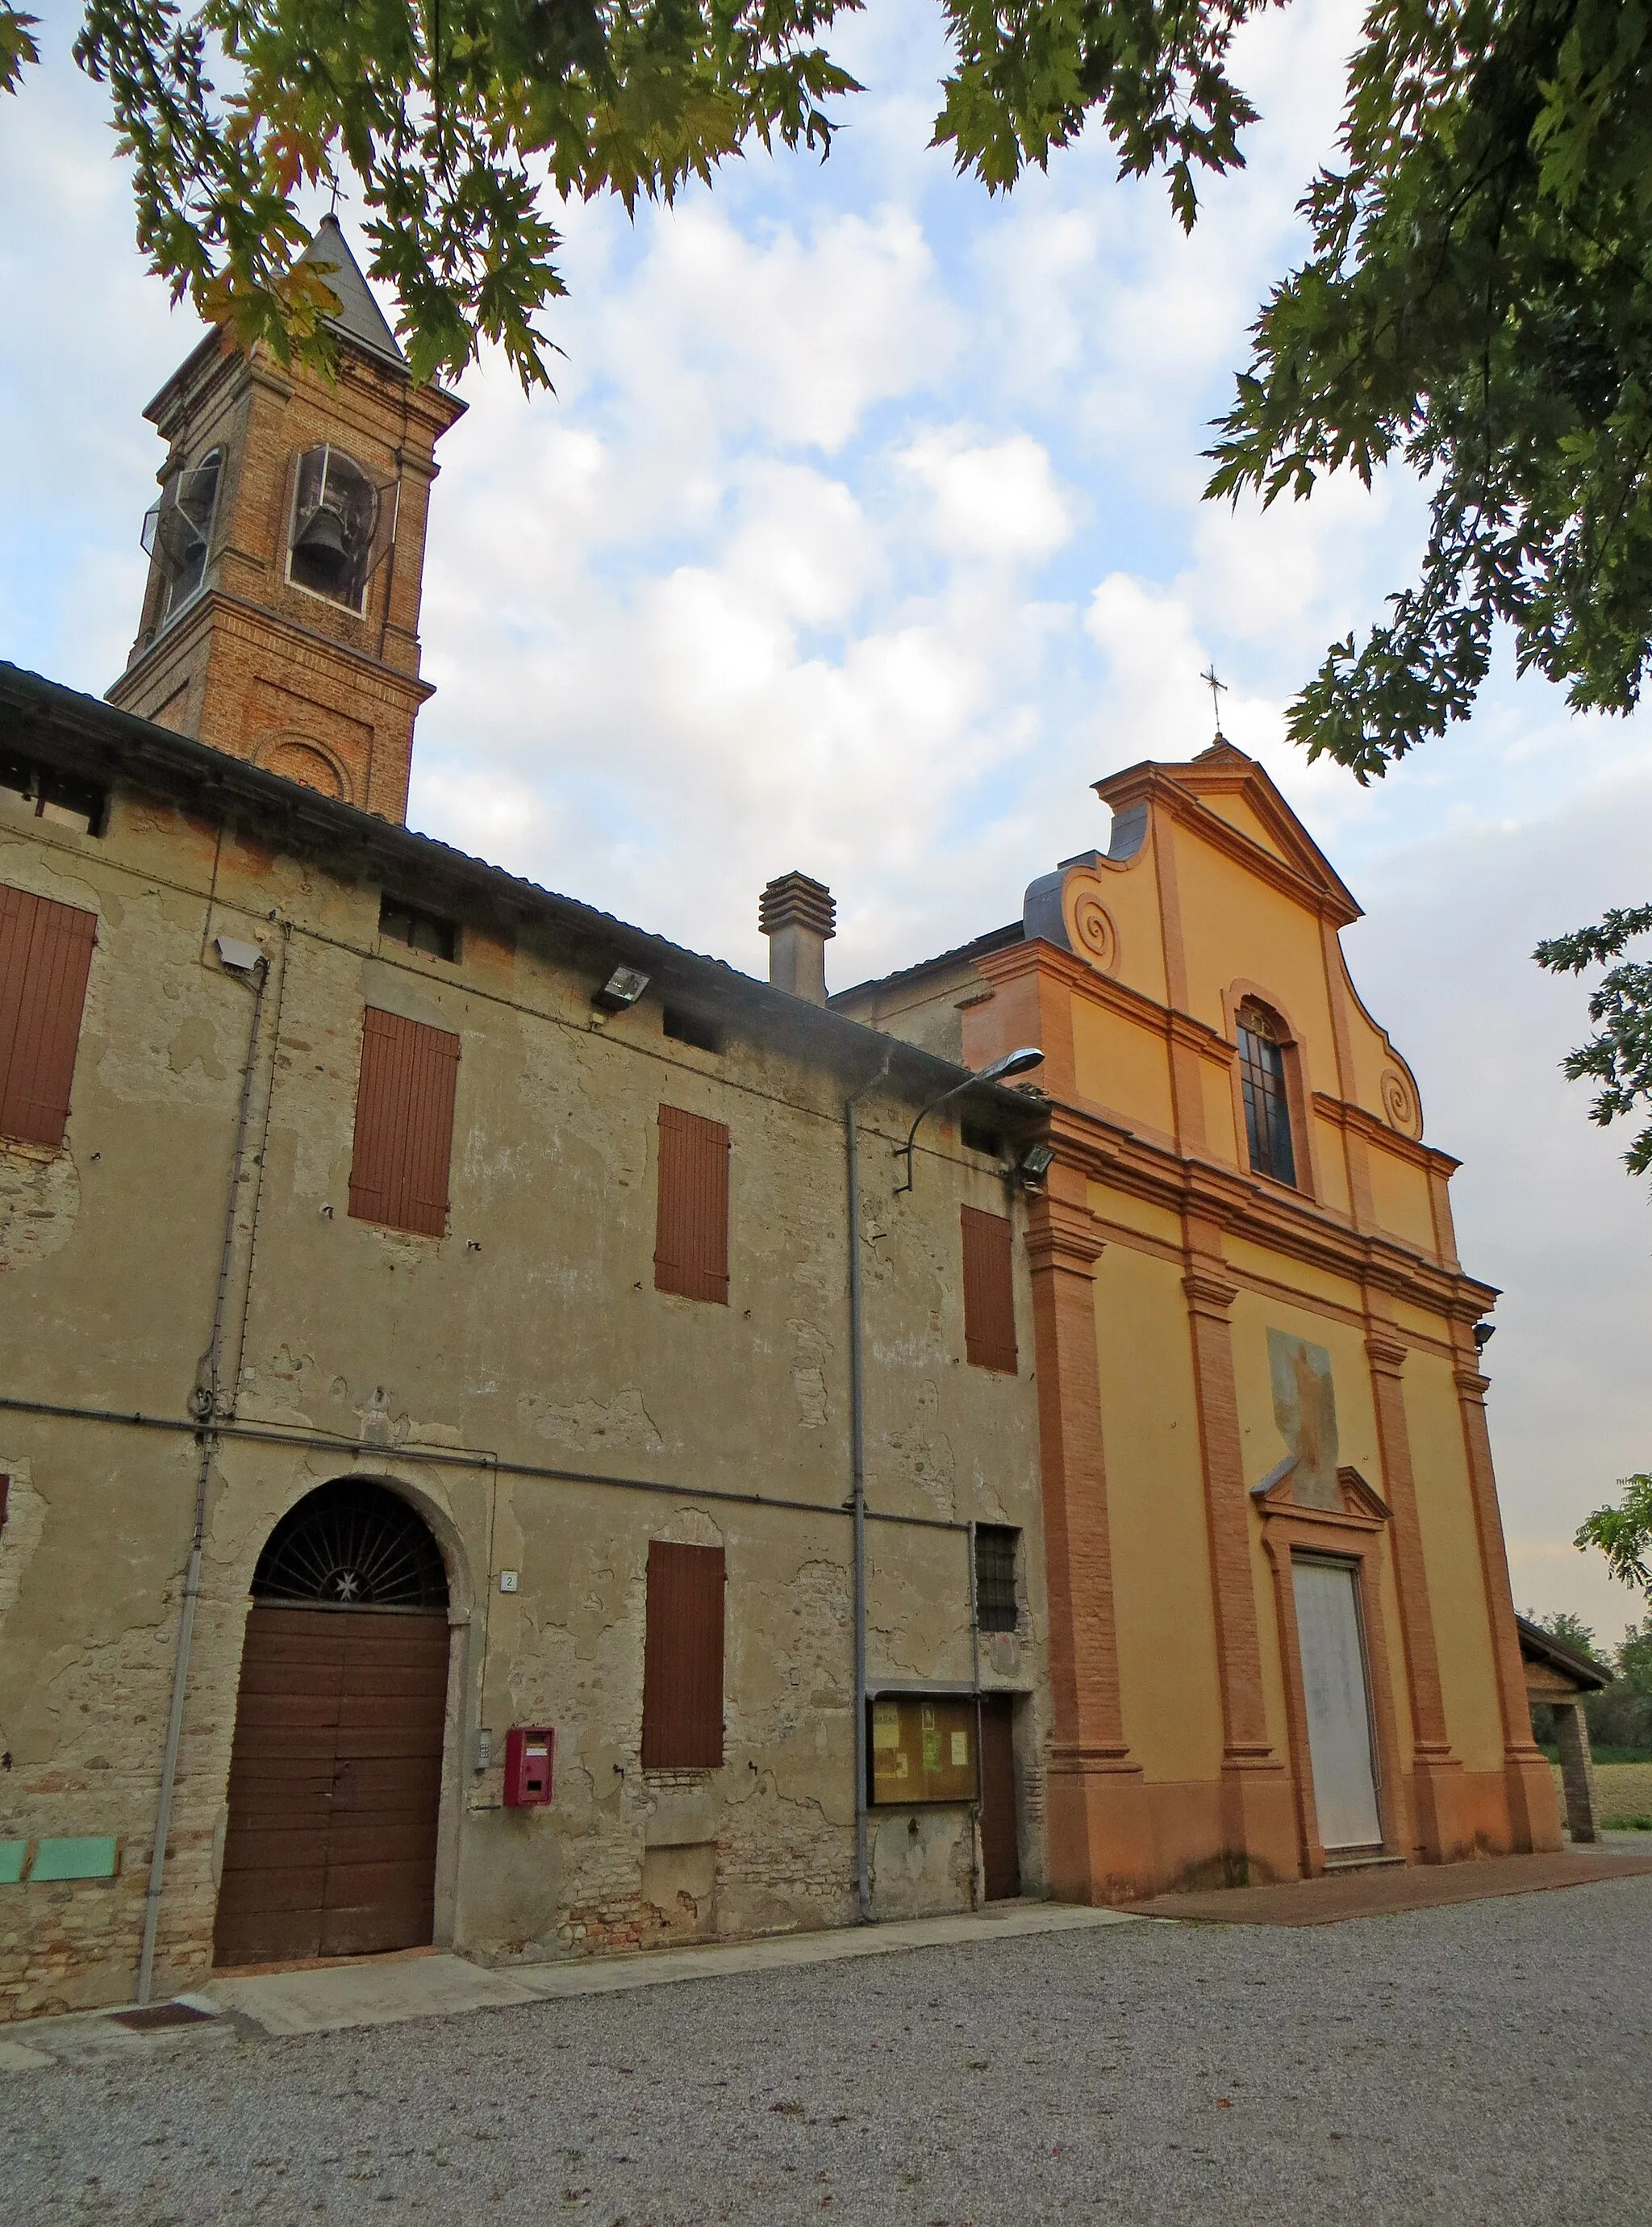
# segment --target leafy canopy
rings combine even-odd
[[[1407,461],[1430,485],[1432,526],[1419,577],[1364,638],[1336,643],[1288,716],[1293,738],[1368,778],[1470,712],[1500,624],[1513,629],[1519,660],[1563,686],[1574,706],[1625,711],[1639,699],[1652,639],[1652,0],[1371,0],[1351,67],[1336,158],[1308,187],[1309,255],[1271,294],[1212,456],[1211,495],[1306,495],[1324,473]],[[858,87],[827,49],[832,25],[864,0],[88,0],[76,55],[110,89],[116,125],[134,162],[139,243],[159,271],[246,341],[325,361],[328,345],[312,265],[296,277],[302,189],[354,178],[367,208],[373,271],[399,294],[404,341],[418,376],[459,373],[483,341],[501,345],[527,386],[547,379],[543,309],[562,290],[551,209],[559,196],[665,200],[753,144],[830,150],[839,104]],[[1200,175],[1235,168],[1255,108],[1229,73],[1235,33],[1276,0],[941,0],[952,54],[934,132],[962,171],[1001,191],[1098,118],[1127,175],[1162,171],[1181,222],[1196,220]],[[29,17],[0,0],[0,88],[15,87],[35,53]]]
[[[1431,492],[1431,530],[1419,574],[1364,640],[1336,643],[1289,714],[1292,739],[1368,778],[1470,712],[1501,623],[1513,629],[1519,663],[1565,686],[1572,706],[1626,711],[1638,700],[1652,641],[1652,47],[1642,0],[1376,0],[1352,65],[1338,164],[1320,173],[1305,198],[1312,252],[1271,296],[1255,327],[1256,355],[1220,429],[1211,493],[1305,495],[1323,472],[1349,468],[1365,480],[1397,456],[1424,475]]]
[[[832,23],[864,0],[88,0],[76,58],[109,92],[124,150],[134,158],[138,239],[156,269],[210,317],[229,317],[240,341],[327,364],[329,346],[310,266],[293,271],[308,234],[298,209],[302,189],[354,178],[367,208],[373,272],[397,290],[404,342],[417,376],[457,375],[484,341],[501,346],[526,387],[548,379],[540,312],[563,290],[549,206],[560,196],[663,200],[753,144],[829,150],[837,123],[827,105],[860,89],[825,45]],[[954,58],[935,132],[965,169],[998,190],[1073,137],[1098,110],[1128,172],[1163,168],[1184,224],[1196,210],[1195,173],[1238,163],[1237,131],[1255,114],[1223,67],[1234,29],[1270,0],[1032,1],[1007,7],[944,0]],[[28,17],[0,0],[0,90],[37,58]]]

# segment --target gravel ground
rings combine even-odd
[[[697,1982],[345,2033],[275,2041],[203,2028],[150,2039],[119,2064],[89,2061],[0,2078],[0,2219],[29,2223],[392,2222],[603,2222],[603,2227],[786,2227],[802,2221],[897,2227],[1007,2227],[1037,2222],[1443,2223],[1540,2227],[1636,2222],[1652,2216],[1652,2019],[1646,1981],[1652,1878],[1317,1929],[1137,1924]]]

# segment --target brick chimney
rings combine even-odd
[[[820,1005],[826,1005],[825,944],[835,933],[835,902],[826,886],[796,871],[769,883],[760,900],[760,928],[770,941],[769,977],[772,986]]]

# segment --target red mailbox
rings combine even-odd
[[[551,1727],[513,1727],[507,1732],[504,1777],[504,1804],[510,1807],[545,1806],[552,1801],[552,1773],[555,1733]]]

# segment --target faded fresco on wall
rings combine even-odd
[[[1298,1505],[1340,1510],[1343,1504],[1336,1477],[1339,1445],[1330,1357],[1325,1348],[1270,1326],[1267,1334],[1274,1417],[1289,1452],[1275,1474],[1279,1477],[1289,1471],[1292,1496]]]

